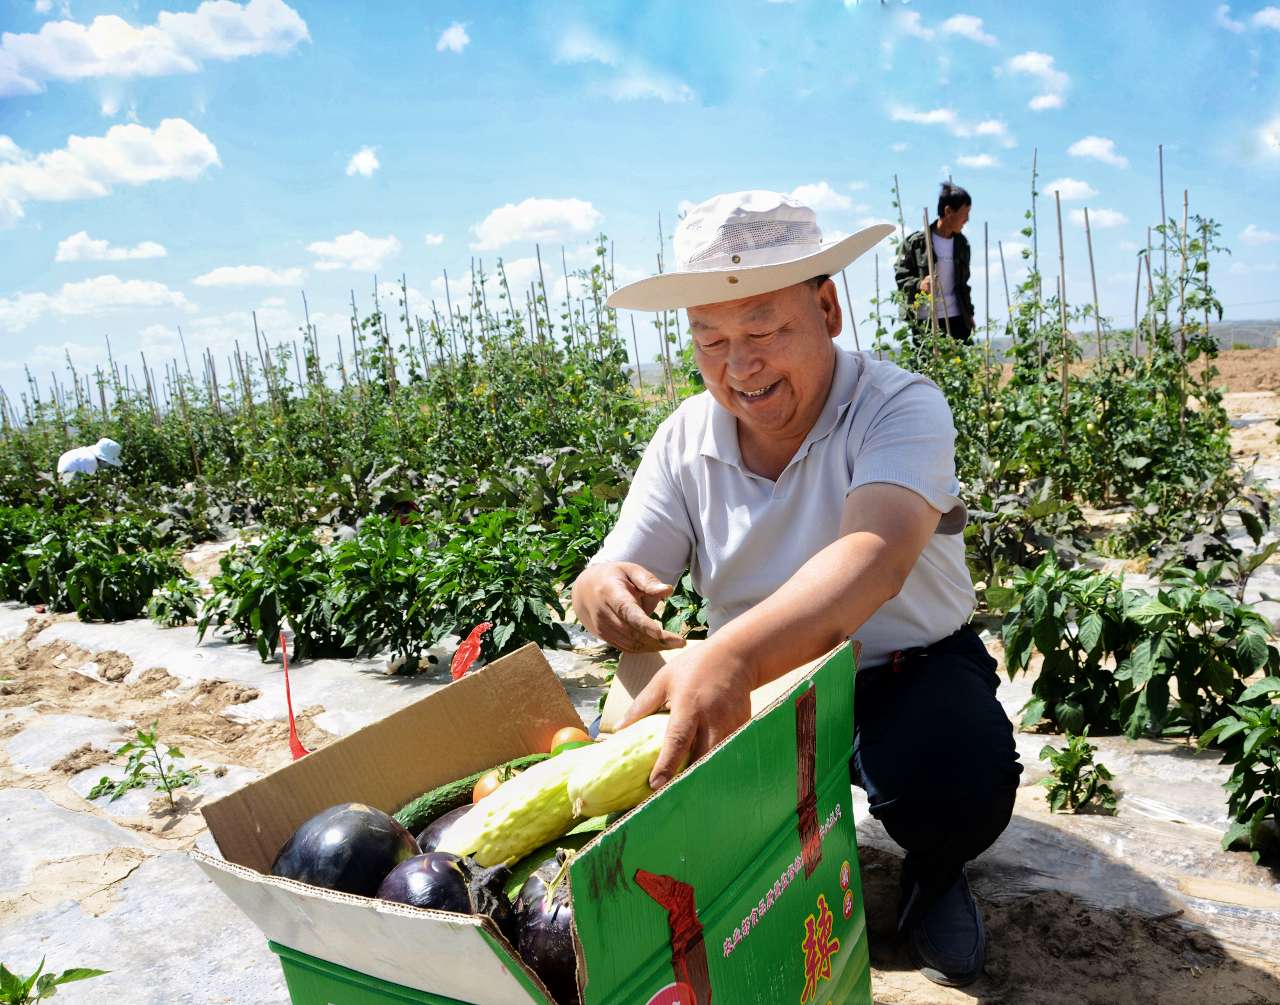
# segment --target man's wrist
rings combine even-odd
[[[717,674],[749,692],[759,686],[760,669],[755,660],[752,659],[747,647],[741,644],[731,623],[713,636],[704,645],[704,651],[714,662]]]

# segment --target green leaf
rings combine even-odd
[[[1036,697],[1027,702],[1022,711],[1021,725],[1024,729],[1033,727],[1044,718],[1046,703],[1044,699]]]
[[[1264,741],[1272,739],[1278,733],[1274,726],[1259,726],[1250,732],[1245,741],[1243,748],[1243,756],[1247,758],[1251,756],[1256,748]]]
[[[1238,842],[1250,840],[1252,829],[1249,822],[1235,822],[1227,829],[1222,839],[1221,846],[1223,850],[1229,850]]]
[[[60,985],[92,978],[108,974],[111,971],[86,968],[71,968],[58,975],[56,983]]]
[[[1128,616],[1139,623],[1145,625],[1150,623],[1158,618],[1169,615],[1176,615],[1178,611],[1164,604],[1156,597],[1150,597],[1128,611]]]
[[[1256,632],[1245,632],[1237,642],[1237,652],[1241,657],[1249,673],[1255,672],[1267,663],[1268,655],[1268,645],[1262,635]],[[1280,689],[1280,681],[1277,681],[1278,689]],[[1272,681],[1277,678],[1267,678]]]
[[[1262,695],[1280,692],[1280,677],[1269,676],[1249,686],[1240,696],[1239,701],[1246,702]]]
[[[1101,615],[1096,612],[1091,612],[1080,622],[1078,636],[1080,644],[1084,647],[1085,651],[1092,654],[1102,638],[1103,622]]]

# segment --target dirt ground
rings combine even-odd
[[[943,1005],[970,1001],[1024,1005],[1260,1005],[1280,1002],[1280,953],[1266,961],[1170,918],[1154,919],[1129,912],[1100,910],[1062,893],[1038,893],[1003,901],[982,901],[990,945],[986,975],[969,990],[942,989],[920,978],[888,928],[896,910],[898,858],[870,847],[861,853],[872,948],[874,994],[878,1005]],[[179,681],[160,666],[135,674],[131,660],[117,652],[90,653],[63,641],[34,649],[32,639],[55,618],[34,616],[22,636],[0,643],[0,709],[26,713],[76,715],[142,724],[158,721],[166,742],[179,744],[189,758],[269,772],[288,761],[287,728],[280,722],[235,719],[226,713],[259,695],[243,684],[205,680],[193,690],[179,691]],[[1242,460],[1280,461],[1275,419],[1280,416],[1280,349],[1224,352],[1217,364],[1229,392],[1227,407],[1234,420],[1233,449]],[[114,888],[139,867],[143,853],[122,847],[107,853],[70,858],[42,874],[37,887],[0,897],[0,920],[24,915],[73,891],[89,913],[110,907]],[[106,763],[108,753],[87,743],[39,773],[12,767],[0,745],[0,788],[38,789],[65,809],[98,814],[67,783],[74,774]],[[155,806],[150,820],[118,820],[144,836],[151,847],[189,849],[203,830],[198,789],[182,799],[177,813]],[[333,738],[313,721],[323,709],[305,708],[297,718],[303,744],[312,750]],[[0,721],[0,742],[17,734],[28,719]],[[216,567],[216,554],[197,555],[191,564],[206,575]]]

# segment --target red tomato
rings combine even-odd
[[[473,788],[473,804],[493,793],[502,783],[499,771],[495,769],[482,776],[475,784]]]
[[[567,743],[586,742],[592,742],[589,733],[579,728],[570,726],[566,726],[557,731],[552,738],[550,749],[552,751]]]

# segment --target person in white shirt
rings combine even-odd
[[[661,788],[686,756],[699,757],[750,717],[749,692],[853,636],[863,646],[856,686],[853,779],[867,791],[872,812],[906,851],[899,925],[925,975],[943,984],[968,984],[981,973],[986,941],[963,867],[997,838],[1010,819],[1020,771],[1010,723],[995,697],[995,663],[967,623],[975,603],[961,535],[966,519],[954,467],[954,428],[947,403],[935,384],[916,374],[833,345],[843,323],[833,275],[892,231],[888,225],[873,226],[839,242],[823,245],[813,210],[778,192],[750,191],[717,196],[690,210],[673,236],[678,268],[614,291],[609,306],[641,310],[686,308],[705,392],[686,401],[661,425],[648,445],[614,528],[573,587],[573,610],[588,629],[625,652],[677,648],[684,642],[649,616],[686,568],[709,607],[709,641],[674,656],[635,699],[626,722],[669,706],[672,717],[650,784]]]
[[[929,330],[934,323],[930,318],[931,311],[939,331],[963,343],[971,343],[975,324],[974,309],[970,285],[971,253],[969,244],[962,231],[969,218],[972,202],[970,195],[965,189],[949,181],[942,183],[937,205],[937,217],[930,227],[934,273],[930,274],[929,252],[923,231],[912,232],[902,243],[895,264],[895,282],[907,301],[903,304],[904,315],[917,332]],[[928,302],[919,307],[915,306],[920,295],[928,297]]]
[[[116,467],[121,467],[121,445],[115,441],[107,438],[101,438],[96,444],[72,449],[65,452],[59,457],[57,464],[57,472],[63,483],[69,483],[79,475],[93,475],[101,462]]]

